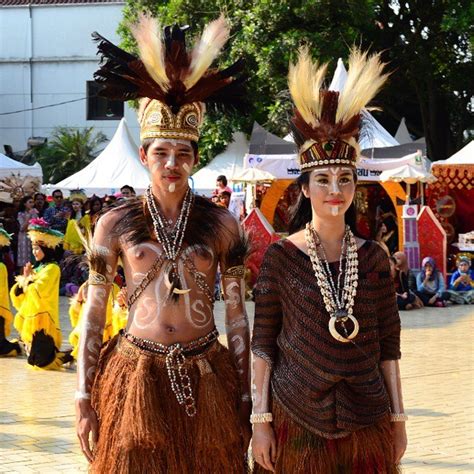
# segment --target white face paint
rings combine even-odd
[[[176,188],[176,184],[174,183],[170,183],[168,189],[168,191],[172,193],[175,192]]]
[[[323,200],[329,205],[331,214],[333,217],[345,212],[344,205],[344,200],[335,204],[333,204],[329,201],[332,199],[337,201],[344,190],[344,188],[350,185],[354,185],[354,179],[352,169],[348,167],[330,167],[326,168],[319,168],[313,171],[311,178],[316,186],[332,195]]]

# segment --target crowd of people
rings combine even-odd
[[[441,271],[437,267],[433,258],[428,256],[423,259],[421,271],[414,275],[408,265],[406,255],[402,252],[396,252],[390,258],[390,268],[396,291],[398,309],[403,310],[419,309],[425,306],[444,307],[449,304],[474,304],[474,272],[471,267],[471,258],[467,255],[460,255],[457,260],[457,269],[448,278],[447,283]]]
[[[55,369],[76,359],[81,330],[82,311],[86,302],[89,271],[86,259],[87,239],[93,233],[96,222],[116,202],[120,203],[135,196],[134,188],[125,184],[118,195],[102,198],[95,196],[89,198],[82,192],[74,190],[66,201],[61,190],[54,190],[50,200],[42,193],[24,197],[20,200],[16,217],[12,214],[3,214],[0,230],[0,356],[15,356],[24,352],[30,365],[42,369]],[[107,320],[103,343],[113,337],[126,324],[127,314],[124,298],[125,285],[119,268],[107,306]],[[71,297],[69,312],[72,328],[69,340],[73,349],[61,352],[62,336],[59,309],[59,295],[65,295]],[[21,340],[8,340],[12,326],[17,330]],[[17,313],[13,319],[10,300]]]

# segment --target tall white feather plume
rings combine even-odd
[[[222,14],[219,18],[208,24],[204,30],[202,36],[195,45],[192,51],[191,56],[190,72],[183,82],[188,89],[195,85],[204,74],[218,56],[229,37],[230,28],[224,16]]]
[[[380,61],[380,53],[368,57],[367,52],[362,53],[359,49],[353,47],[349,59],[349,64],[347,80],[339,98],[336,116],[336,123],[347,120],[360,113],[363,108],[370,102],[380,89],[390,74],[382,74],[385,64]]]
[[[164,90],[168,90],[169,81],[166,74],[165,63],[165,53],[161,35],[161,27],[155,18],[147,15],[141,14],[137,23],[130,26],[133,35],[137,42],[141,59],[144,64],[147,71],[157,84]]]
[[[307,46],[302,46],[299,51],[298,60],[296,64],[290,64],[289,73],[289,89],[296,108],[307,123],[313,126],[318,124],[321,111],[322,103],[319,92],[326,74],[327,64],[319,66],[318,62],[313,63]]]

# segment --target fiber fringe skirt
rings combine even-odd
[[[94,450],[94,460],[91,466],[91,472],[99,474],[140,474],[241,474],[246,472],[246,467],[238,413],[239,396],[240,392],[238,375],[228,350],[216,341],[199,354],[186,357],[186,364],[196,404],[197,412],[193,418],[188,416],[183,405],[179,405],[171,387],[165,363],[165,356],[140,348],[119,334],[102,349],[92,395],[92,403],[99,420],[99,438]]]
[[[284,410],[277,402],[273,401],[272,408],[274,419],[273,425],[277,442],[277,450],[276,473],[281,474],[394,474],[400,472],[399,467],[391,461],[392,451],[392,442],[390,422],[388,417],[373,426],[358,430],[346,437],[334,439],[328,439],[313,433],[297,424]],[[270,472],[264,469],[254,461],[254,474],[261,474]]]

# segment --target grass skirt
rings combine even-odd
[[[273,402],[273,410],[275,435],[277,440],[277,450],[276,473],[285,474],[392,474],[400,472],[398,466],[392,463],[391,459],[392,451],[392,442],[390,422],[388,417],[373,426],[361,429],[344,438],[332,439],[327,439],[311,432],[297,424],[281,407],[278,403]],[[260,466],[254,461],[254,474],[269,473]]]
[[[201,354],[186,357],[186,364],[198,413],[193,417],[188,417],[183,406],[178,404],[175,394],[171,389],[165,362],[165,356],[140,349],[122,336],[117,336],[103,348],[92,393],[92,403],[99,419],[99,439],[94,451],[95,458],[91,468],[93,473],[200,474],[240,474],[245,472],[244,454],[238,415],[239,391],[238,375],[228,351],[216,341]]]

